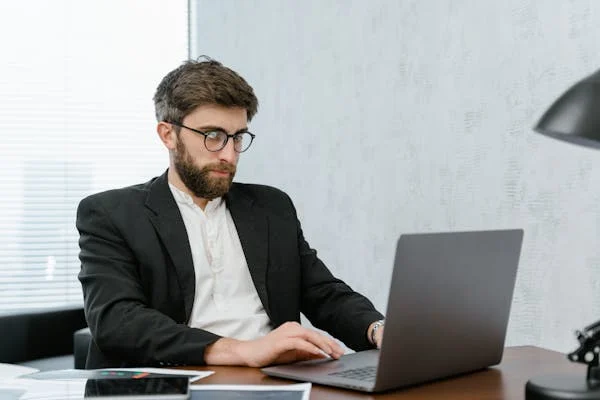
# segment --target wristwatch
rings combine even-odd
[[[375,322],[374,321],[373,327],[371,331],[370,340],[373,345],[377,345],[376,338],[376,333],[378,329],[384,326],[385,322],[385,320],[379,320]]]

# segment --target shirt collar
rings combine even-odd
[[[180,205],[197,206],[194,202],[192,196],[173,185],[174,184],[169,183],[169,187],[177,203]],[[223,203],[223,197],[218,197],[208,202],[204,210],[205,213],[211,212],[217,210]]]

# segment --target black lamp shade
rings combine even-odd
[[[539,121],[534,129],[538,132],[557,139],[588,147],[600,149],[600,70],[577,83],[556,100]]]

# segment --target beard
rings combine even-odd
[[[197,167],[182,141],[178,140],[176,150],[174,157],[174,165],[177,172],[185,186],[196,196],[205,199],[211,200],[222,196],[228,192],[231,186],[236,170],[235,166],[226,162],[220,162],[208,164],[201,168]],[[214,177],[209,175],[211,171],[229,172],[229,177]]]

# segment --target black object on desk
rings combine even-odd
[[[535,127],[535,131],[556,139],[583,146],[600,149],[600,70],[576,83],[557,99],[545,113]],[[600,371],[598,367],[600,348],[600,320],[581,331],[576,332],[580,347],[567,356],[570,361],[588,364],[587,376],[545,376],[533,378],[527,382],[525,391],[527,400],[542,400],[565,399],[575,400],[584,399],[600,399]]]
[[[190,398],[189,378],[185,377],[162,377],[160,378],[120,379],[88,379],[85,386],[85,398],[102,400],[103,399],[152,399],[175,400],[184,400]]]
[[[600,357],[600,321],[584,328],[583,331],[576,331],[576,335],[580,344],[579,348],[567,355],[567,357],[570,361],[583,363],[588,366],[586,376],[580,376],[550,375],[533,378],[526,383],[526,400],[533,400],[558,399],[600,399],[600,369],[599,365]]]

